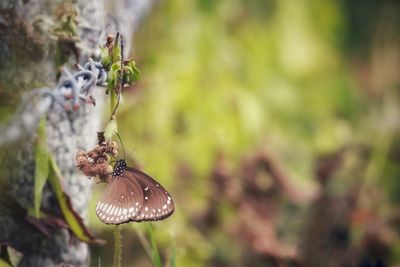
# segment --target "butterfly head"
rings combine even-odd
[[[121,177],[122,176],[123,176],[127,166],[125,160],[121,159],[122,160],[118,160],[115,165],[112,174],[112,176],[116,177],[117,176]]]

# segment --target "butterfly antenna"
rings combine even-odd
[[[123,157],[125,160],[125,152],[121,137],[120,136],[117,132],[116,134],[118,137],[122,148],[124,157]]]

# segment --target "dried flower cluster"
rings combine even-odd
[[[112,168],[109,164],[109,155],[114,157],[118,154],[117,150],[117,146],[114,141],[106,140],[100,140],[98,145],[95,146],[91,151],[87,152],[82,151],[78,151],[76,155],[76,162],[78,169],[82,171],[86,176],[91,177],[99,177],[101,180],[106,181],[108,175],[112,172]]]

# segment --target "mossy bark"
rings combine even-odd
[[[18,118],[15,114],[22,95],[36,88],[46,86],[53,89],[57,82],[59,52],[64,52],[62,62],[71,69],[77,58],[81,64],[85,63],[90,55],[98,46],[99,39],[106,33],[115,33],[126,19],[120,20],[127,13],[137,21],[146,13],[153,1],[133,0],[129,1],[115,0],[116,12],[111,20],[101,2],[93,0],[29,0],[23,1],[7,0],[0,3],[0,117],[4,126],[0,126],[0,135],[5,136],[9,128],[4,122],[5,118]],[[36,128],[21,127],[20,131],[16,131],[13,142],[0,140],[0,166],[3,171],[0,180],[0,243],[5,243],[23,254],[19,266],[58,266],[65,264],[76,266],[88,266],[90,257],[88,245],[75,239],[68,230],[52,226],[51,234],[46,236],[28,219],[27,210],[33,207],[35,162],[33,152]],[[95,88],[96,108],[85,104],[76,112],[67,112],[59,105],[51,105],[50,110],[45,114],[47,121],[46,126],[47,144],[61,171],[63,178],[62,184],[66,192],[70,197],[75,210],[85,219],[88,205],[91,198],[90,181],[77,171],[74,160],[77,149],[87,150],[96,144],[96,131],[102,130],[101,123],[105,98],[104,88]],[[60,18],[60,14],[64,14],[62,9],[71,7],[77,11],[78,23],[76,46],[71,41],[67,47],[60,45],[60,39],[52,34]],[[43,190],[41,210],[61,218],[60,208],[50,186],[46,185]],[[131,26],[125,25],[122,30],[125,36],[131,36],[137,24]],[[130,46],[129,38],[126,45]],[[76,53],[79,46],[80,54]],[[35,116],[35,109],[31,113]]]

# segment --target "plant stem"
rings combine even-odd
[[[111,115],[110,120],[115,120],[115,115],[119,105],[122,91],[123,83],[123,76],[124,72],[123,65],[124,52],[123,54],[124,48],[123,39],[123,35],[120,35],[120,41],[121,53],[120,64],[119,83],[119,88],[120,89],[116,90],[114,88],[115,94],[112,93],[111,98],[111,110],[114,106],[114,108]],[[117,94],[117,99],[115,99],[115,98]],[[116,41],[117,43],[117,39],[116,37]]]
[[[112,112],[110,117],[110,121],[115,121],[116,124],[116,113],[120,102],[121,92],[122,94],[123,76],[123,40],[123,36],[118,33],[117,32],[115,43],[115,47],[118,43],[118,37],[120,38],[121,50],[121,60],[120,58],[121,68],[119,78],[119,90],[115,90],[115,87],[113,92],[111,94],[111,108]],[[116,225],[114,229],[114,238],[115,242],[114,247],[114,262],[113,266],[116,267],[121,267],[122,250],[121,248],[122,244],[121,237],[121,230],[120,225]]]
[[[121,230],[120,225],[116,225],[114,229],[114,238],[115,242],[114,247],[114,260],[113,267],[121,267],[122,250],[121,245]]]
[[[110,109],[112,112],[110,117],[110,121],[113,120],[115,120],[116,107],[117,99],[117,94],[116,96],[115,92],[111,92]]]

